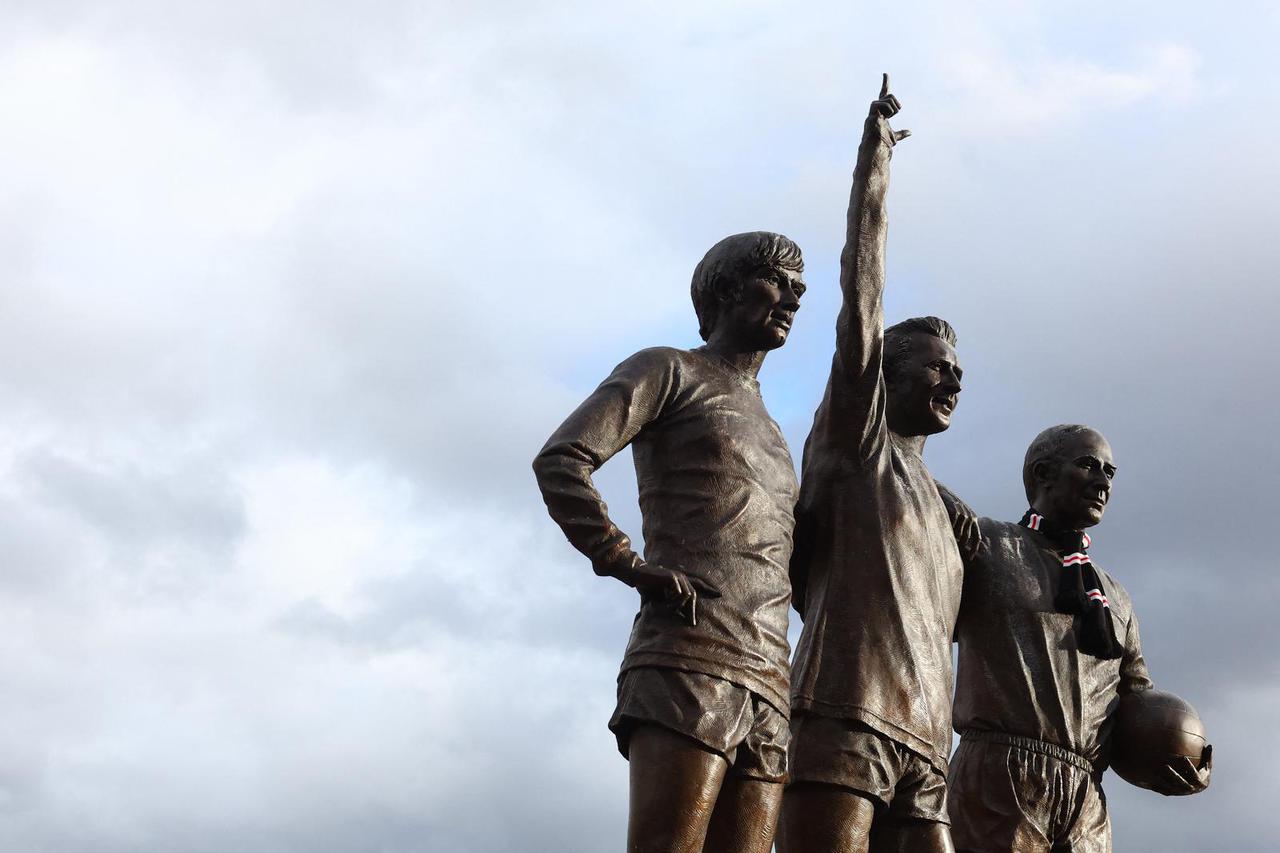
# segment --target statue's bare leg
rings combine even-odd
[[[874,801],[843,787],[818,783],[796,783],[787,789],[783,800],[779,838],[779,853],[868,853],[870,832],[875,814]]]
[[[629,745],[630,780],[630,808],[627,850],[631,853],[701,853],[717,798],[728,769],[728,762],[724,757],[679,734],[655,725],[640,725],[631,733]]]
[[[772,847],[782,801],[783,787],[781,783],[738,777],[730,775],[723,784],[714,809],[704,848],[705,853],[769,853]]]
[[[948,826],[938,822],[923,820],[906,819],[889,821],[877,825],[873,831],[870,849],[872,853],[955,853]]]

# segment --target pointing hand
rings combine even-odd
[[[877,117],[881,120],[886,131],[886,140],[892,145],[910,136],[911,130],[894,131],[887,125],[887,120],[897,114],[901,109],[901,105],[898,99],[889,91],[889,73],[884,73],[879,97],[871,103],[870,113],[872,117]]]

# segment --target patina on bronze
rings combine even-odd
[[[793,665],[791,779],[784,801],[778,848],[785,853],[825,853],[868,850],[950,851],[945,802],[945,776],[950,743],[952,629],[960,600],[962,564],[947,512],[921,456],[927,436],[947,429],[962,385],[951,326],[935,318],[922,318],[883,328],[884,259],[887,230],[885,203],[892,150],[909,132],[892,130],[887,122],[900,108],[886,77],[866,121],[854,171],[840,281],[843,296],[830,377],[805,447],[792,569],[794,601],[805,622]]]
[[[1093,564],[1108,604],[1119,659],[1087,654],[1078,647],[1080,617],[1055,607],[1064,561],[1061,531],[1083,531],[1099,523],[1109,501],[1116,467],[1110,446],[1100,433],[1082,425],[1062,425],[1042,432],[1029,447],[1023,467],[1024,486],[1032,509],[1028,525],[976,519],[984,546],[966,561],[962,605],[955,636],[960,644],[954,714],[955,727],[962,739],[950,767],[949,807],[956,850],[1025,853],[1111,850],[1110,822],[1100,783],[1106,760],[1108,720],[1121,696],[1153,687],[1142,653],[1137,620],[1128,593],[1116,579]],[[1166,768],[1156,790],[1168,795],[1194,794],[1209,785],[1212,750],[1207,747],[1199,768],[1186,758]],[[961,535],[975,526],[966,506],[948,501]]]
[[[801,251],[788,239],[776,234],[756,232],[728,237],[711,249],[693,274],[692,294],[705,346],[689,351],[663,347],[644,350],[625,360],[552,435],[533,465],[548,510],[573,545],[589,557],[597,574],[616,578],[640,591],[641,602],[619,676],[618,705],[610,725],[630,763],[629,851],[767,853],[772,843],[785,776],[789,679],[787,630],[790,589],[788,574],[797,487],[793,463],[780,429],[765,410],[756,377],[767,352],[784,345],[803,292]],[[643,560],[611,520],[590,476],[627,444],[633,448],[646,549]]]

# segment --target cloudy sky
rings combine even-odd
[[[956,324],[967,384],[951,431],[930,441],[929,465],[983,514],[1014,520],[1023,512],[1019,464],[1028,439],[1047,424],[1083,420],[1110,436],[1121,473],[1093,552],[1133,593],[1155,681],[1196,704],[1215,740],[1215,784],[1202,797],[1173,801],[1108,781],[1118,849],[1262,851],[1280,831],[1276,562],[1267,538],[1277,508],[1276,224],[1280,219],[1280,15],[1272,4],[1114,3],[689,3],[9,2],[0,14],[0,644],[0,849],[19,851],[460,851],[620,849],[627,773],[605,727],[635,595],[595,576],[545,515],[528,464],[545,437],[613,365],[641,346],[698,344],[687,288],[692,267],[717,238],[748,229],[781,230],[805,248],[810,289],[788,347],[770,356],[761,377],[767,402],[798,454],[829,365],[844,207],[862,117],[886,69],[914,135],[894,156],[887,316],[938,313]],[[633,471],[623,455],[598,476],[620,524],[638,534]]]

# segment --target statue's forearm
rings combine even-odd
[[[964,515],[975,516],[973,510],[957,495],[940,481],[935,479],[934,484],[953,524],[957,517]]]

